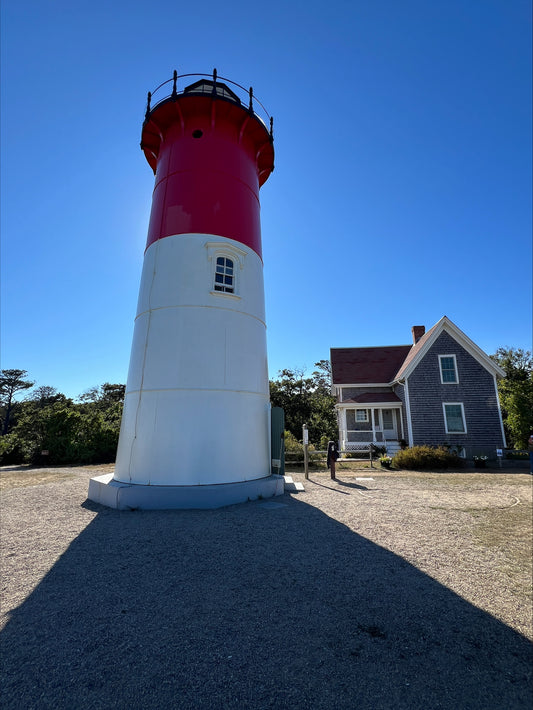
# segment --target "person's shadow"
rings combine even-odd
[[[531,707],[531,645],[526,638],[449,590],[396,555],[362,537],[310,505],[286,495],[268,502],[255,502],[212,511],[122,512],[86,503],[99,513],[74,541],[25,602],[15,610],[2,634],[3,708],[73,710],[104,708],[185,708],[189,709],[264,708],[374,710],[390,708],[509,710]]]

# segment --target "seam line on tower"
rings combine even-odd
[[[266,328],[266,322],[259,317],[241,310],[233,309],[220,306],[203,305],[183,304],[168,306],[163,306],[146,309],[139,313],[134,320],[135,321],[145,314],[150,314],[156,311],[162,311],[172,309],[186,308],[190,309],[194,308],[199,309],[211,309],[219,311],[223,310],[229,312],[234,313],[256,320]]]

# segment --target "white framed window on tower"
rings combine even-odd
[[[442,384],[457,384],[459,381],[457,368],[456,357],[453,353],[448,355],[439,355],[440,375]]]
[[[467,432],[463,403],[459,402],[446,402],[442,404],[445,424],[445,429],[447,434],[463,433]]]
[[[235,289],[235,283],[234,264],[233,260],[225,256],[217,256],[216,261],[214,283],[214,291],[234,294]]]
[[[211,262],[210,289],[211,294],[216,295],[221,295],[233,298],[240,298],[240,283],[241,273],[244,267],[246,252],[233,245],[228,245],[218,242],[209,242],[205,244],[209,261]]]

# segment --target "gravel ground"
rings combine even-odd
[[[519,473],[420,474],[340,471],[336,482],[326,474],[311,473],[302,492],[211,511],[115,511],[86,500],[88,478],[113,467],[75,467],[38,470],[0,469],[3,482],[1,530],[3,551],[1,651],[4,708],[98,709],[102,708],[157,709],[311,708],[315,710],[448,709],[532,708],[531,530],[532,477]]]

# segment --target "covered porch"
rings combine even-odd
[[[366,393],[337,404],[339,431],[339,445],[341,450],[351,452],[366,451],[370,448],[370,444],[387,447],[387,453],[393,453],[400,448],[399,441],[404,438],[401,400],[395,394],[391,393]]]

